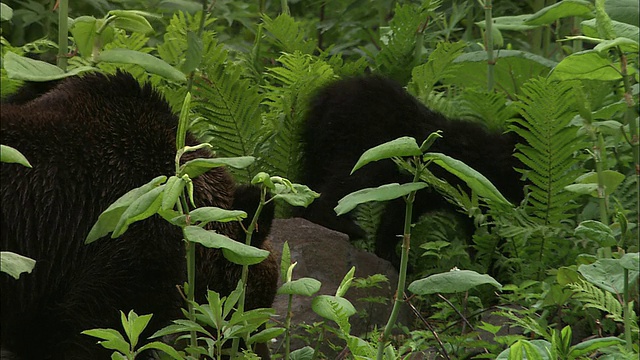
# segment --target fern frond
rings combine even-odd
[[[267,107],[267,111],[264,116],[268,125],[273,131],[273,135],[261,150],[261,153],[265,154],[263,166],[271,173],[286,177],[297,182],[302,153],[302,146],[300,142],[300,130],[305,110],[312,94],[322,85],[335,78],[333,70],[327,63],[309,55],[297,52],[293,54],[285,54],[278,59],[282,66],[269,68],[266,79],[270,84],[265,86],[265,99],[264,103]]]
[[[293,53],[297,51],[306,54],[311,54],[315,49],[315,43],[307,39],[302,24],[289,15],[284,13],[273,19],[265,14],[263,17],[264,27],[272,43],[278,48],[287,53]]]
[[[512,128],[527,143],[516,145],[516,156],[528,168],[525,172],[531,184],[530,201],[532,214],[545,225],[557,225],[569,217],[568,213],[578,206],[574,203],[578,195],[565,190],[565,186],[570,185],[581,172],[578,168],[579,158],[575,155],[585,146],[582,139],[578,137],[576,129],[568,125],[576,113],[574,106],[573,82],[553,82],[540,78],[530,80],[522,89],[524,95],[520,97],[520,101],[517,105],[524,120],[516,119]]]
[[[408,91],[426,105],[432,109],[432,105],[430,99],[437,84],[443,80],[453,77],[456,71],[461,65],[453,62],[463,51],[466,44],[462,42],[450,43],[446,42],[438,43],[434,51],[430,54],[426,63],[417,66],[412,69],[411,76],[411,80],[406,87]]]
[[[411,69],[421,61],[416,55],[417,54],[416,47],[418,43],[417,37],[424,35],[419,31],[421,23],[424,21],[426,11],[422,7],[415,5],[406,4],[396,6],[394,11],[395,15],[389,24],[386,34],[382,34],[381,45],[381,49],[375,57],[375,63],[379,72],[396,80],[403,84],[409,79]]]
[[[566,285],[575,293],[574,298],[577,300],[581,301],[586,308],[594,308],[605,312],[607,317],[617,322],[624,323],[623,314],[623,306],[620,302],[611,292],[601,289],[594,285],[586,281],[581,281]],[[632,326],[632,330],[638,331],[637,317],[631,306],[630,309],[630,313]]]
[[[357,207],[353,215],[354,221],[365,233],[367,247],[364,249],[373,252],[375,247],[375,238],[379,224],[385,209],[385,202],[372,202],[374,201],[362,204]]]
[[[512,102],[508,104],[506,94],[499,92],[490,92],[473,89],[466,89],[461,95],[461,109],[458,114],[462,117],[470,117],[482,121],[491,131],[504,131],[507,125],[514,117],[518,112]]]

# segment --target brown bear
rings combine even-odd
[[[426,107],[394,81],[380,76],[363,76],[336,81],[319,90],[311,100],[302,131],[304,154],[302,165],[302,182],[321,194],[301,215],[310,221],[343,232],[354,238],[361,238],[365,233],[347,216],[337,217],[333,209],[342,197],[357,190],[395,182],[402,183],[410,182],[412,177],[399,171],[396,165],[388,159],[369,164],[350,175],[351,170],[365,150],[405,135],[413,137],[420,143],[436,130],[442,130],[443,138],[436,140],[429,151],[443,153],[464,162],[487,177],[509,200],[515,202],[523,199],[523,184],[518,173],[514,168],[522,165],[512,154],[518,138],[512,133],[504,134],[488,131],[480,123],[461,120],[450,120]],[[391,261],[398,268],[399,262],[396,247],[403,230],[405,204],[399,199],[387,203],[376,237],[375,251],[378,256]],[[413,220],[430,211],[448,209],[453,207],[437,192],[426,189],[418,192],[414,203]],[[436,176],[442,177],[454,185],[463,185],[460,180],[434,165],[429,168]],[[463,221],[473,227],[472,221]]]
[[[49,86],[37,86],[35,91],[23,90],[20,97],[2,104],[0,125],[1,143],[15,148],[24,154],[34,168],[5,163],[1,165],[1,214],[0,249],[24,255],[37,260],[33,272],[14,279],[5,274],[1,274],[1,339],[3,354],[21,359],[109,359],[111,353],[95,343],[96,339],[79,333],[96,327],[121,329],[118,311],[134,310],[139,314],[154,314],[144,338],[180,316],[184,302],[177,287],[186,281],[185,251],[180,229],[157,216],[133,224],[119,239],[101,239],[88,245],[84,245],[85,238],[101,212],[127,191],[140,186],[159,175],[172,175],[175,171],[175,142],[177,119],[162,96],[148,84],[142,86],[131,75],[119,72],[114,75],[92,74],[64,79]],[[254,188],[238,187],[225,168],[215,168],[193,180],[196,205],[253,210],[259,198]],[[197,300],[202,303],[207,288],[225,295],[235,288],[242,268],[226,260],[220,251],[197,246]],[[246,309],[271,307],[277,287],[278,265],[274,256],[270,256],[262,262],[250,267]],[[268,208],[261,219],[252,245],[269,250],[268,234],[274,209]],[[239,222],[213,223],[213,230],[241,241],[245,238]],[[202,150],[184,155],[184,160],[211,155]],[[187,145],[197,144],[194,137],[188,134]]]

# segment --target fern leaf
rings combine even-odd
[[[466,44],[462,42],[451,43],[443,42],[437,44],[436,49],[430,54],[426,63],[417,66],[412,69],[411,80],[407,86],[407,90],[429,107],[433,107],[429,100],[437,84],[443,80],[453,77],[460,65],[453,62],[463,51]]]
[[[523,88],[523,95],[517,105],[524,120],[518,119],[514,120],[515,126],[511,128],[524,139],[526,144],[518,144],[516,156],[528,169],[526,173],[531,184],[530,202],[532,214],[545,225],[556,225],[569,217],[568,213],[577,206],[574,202],[578,195],[565,190],[565,186],[570,185],[580,173],[578,169],[579,158],[574,155],[585,146],[582,140],[576,136],[576,129],[570,127],[569,123],[575,114],[574,105],[573,83],[569,82],[554,83],[547,79],[531,79]]]
[[[264,28],[270,36],[269,38],[274,45],[286,53],[293,53],[297,51],[306,54],[311,54],[315,49],[315,43],[305,39],[306,35],[301,25],[302,24],[289,15],[284,13],[273,19],[266,15],[263,15]]]
[[[301,160],[302,148],[300,141],[300,128],[309,99],[316,89],[335,77],[333,70],[327,63],[311,56],[297,52],[293,54],[285,54],[278,59],[282,66],[269,69],[267,75],[269,85],[265,86],[265,104],[268,108],[265,117],[268,125],[273,131],[273,135],[261,150],[265,155],[265,161],[263,165],[271,173],[280,175],[296,181]]]

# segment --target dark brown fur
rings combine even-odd
[[[142,86],[128,74],[119,73],[111,76],[95,74],[65,79],[43,95],[33,99],[21,99],[21,104],[3,104],[1,110],[1,143],[20,150],[33,165],[32,169],[15,164],[1,164],[1,250],[19,253],[37,260],[35,270],[17,280],[1,274],[2,296],[1,340],[3,350],[12,352],[22,359],[108,359],[109,353],[96,344],[96,339],[80,334],[82,330],[99,327],[120,328],[118,310],[126,312],[132,309],[139,314],[154,313],[147,336],[171,320],[181,316],[182,299],[176,287],[185,281],[184,247],[179,229],[156,216],[135,224],[119,239],[102,239],[89,245],[82,243],[100,213],[121,195],[159,175],[171,175],[174,171],[176,117],[162,97],[148,85]],[[240,267],[228,262],[219,251],[198,247],[197,298],[203,303],[206,288],[226,294],[233,290],[240,275]],[[224,168],[215,168],[194,180],[196,205],[232,208],[235,188],[233,180]],[[277,287],[278,265],[271,254],[264,262],[251,267],[248,285],[247,308],[270,307]],[[212,226],[218,232],[236,238],[243,234],[238,223],[217,223]],[[264,220],[264,230],[254,237],[253,246],[269,249],[267,234],[271,218]],[[188,158],[209,156],[205,151],[184,156]],[[189,136],[187,142],[194,145],[195,139]]]

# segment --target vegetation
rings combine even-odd
[[[119,67],[160,88],[181,118],[182,137],[187,126],[217,153],[217,162],[178,165],[174,176],[156,178],[142,191],[137,188],[117,212],[112,228],[97,225],[90,241],[113,231],[116,236],[133,221],[159,213],[183,228],[187,242],[215,243],[187,221],[189,181],[206,167],[229,165],[239,182],[252,182],[275,193],[280,217],[290,215],[290,205],[306,205],[315,195],[298,183],[301,149],[298,135],[307,102],[317,88],[336,78],[360,74],[368,70],[397,80],[424,104],[452,118],[470,118],[492,128],[516,132],[524,141],[515,149],[527,184],[525,201],[512,206],[471,168],[444,155],[427,152],[439,134],[423,139],[400,139],[364,153],[358,168],[373,160],[392,161],[415,174],[414,183],[364,190],[344,198],[336,211],[351,211],[370,238],[375,233],[380,211],[369,201],[405,197],[409,220],[414,192],[431,185],[475,221],[476,229],[471,240],[451,229],[455,219],[448,213],[431,214],[413,227],[407,220],[403,242],[400,282],[392,314],[406,301],[417,308],[420,318],[397,339],[389,334],[396,321],[393,314],[385,328],[367,339],[352,334],[349,319],[356,311],[343,296],[355,280],[349,272],[334,296],[315,296],[313,306],[353,358],[393,359],[429,349],[444,358],[555,359],[634,359],[638,357],[639,211],[638,185],[640,173],[638,123],[638,2],[631,0],[578,0],[514,2],[425,0],[421,1],[256,1],[106,0],[66,2],[24,1],[2,1],[1,95],[11,94],[24,81],[44,81],[95,70],[113,73]],[[174,349],[157,340],[139,346],[138,336],[151,315],[121,314],[125,337],[116,329],[88,330],[120,358],[133,358],[143,349],[154,348],[173,358],[217,358],[226,342],[235,350],[241,337],[248,345],[284,335],[286,344],[273,355],[298,359],[322,358],[318,348],[289,349],[292,325],[289,316],[281,328],[270,323],[259,333],[252,332],[268,321],[270,311],[243,312],[243,282],[227,298],[211,292],[207,304],[195,304],[190,293],[186,316],[155,335],[188,334],[190,347]],[[284,247],[281,270],[284,284],[278,293],[288,296],[313,296],[321,287],[317,279],[293,279],[295,261]],[[228,250],[227,257],[245,265],[259,260],[264,255],[234,242],[219,246]],[[440,166],[467,182],[470,192],[442,183],[429,172],[429,166]],[[484,317],[491,312],[518,329],[517,335],[501,335],[500,326]],[[238,220],[243,214],[207,214],[201,221]],[[144,214],[125,213],[134,201],[149,203]],[[2,161],[28,162],[3,146]],[[17,277],[22,268],[5,269],[5,252],[2,269]],[[58,60],[56,66],[29,58]],[[177,153],[193,150],[178,142]],[[464,249],[472,243],[473,257]],[[415,270],[405,278],[408,265]]]

